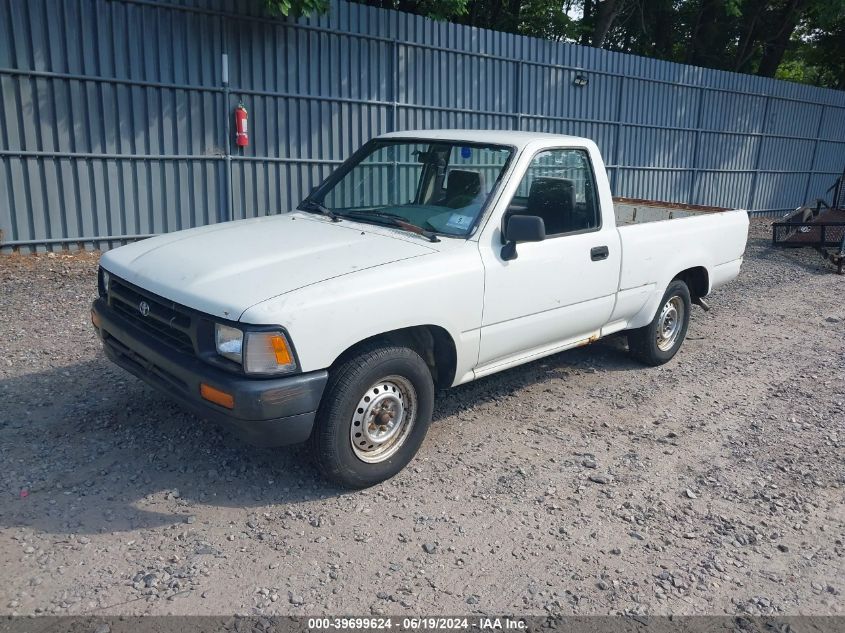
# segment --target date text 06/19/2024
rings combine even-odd
[[[422,617],[404,617],[400,619],[389,617],[338,617],[308,618],[307,629],[313,631],[342,630],[383,630],[397,629],[403,631],[452,631],[465,630],[488,631],[506,630],[521,631],[527,629],[527,624],[524,619],[504,617],[480,617],[476,618],[462,617]]]

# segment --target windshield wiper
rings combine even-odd
[[[376,223],[392,225],[407,231],[423,236],[431,242],[439,242],[440,240],[434,232],[425,229],[407,221],[402,217],[398,215],[385,212],[370,211],[366,212],[356,211],[347,211],[342,214],[343,217],[348,217],[366,222],[367,221],[375,221]]]
[[[298,209],[310,212],[317,212],[330,218],[334,222],[339,222],[341,218],[333,211],[322,204],[311,199],[306,198],[299,206]]]

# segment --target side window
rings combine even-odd
[[[586,151],[578,149],[554,149],[538,153],[528,167],[507,213],[534,215],[543,218],[548,237],[579,231],[595,229],[600,226],[600,218],[596,195],[592,168]]]

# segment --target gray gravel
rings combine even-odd
[[[712,296],[710,313],[695,309],[688,339],[676,360],[661,368],[642,368],[627,357],[622,336],[558,355],[443,394],[423,450],[409,468],[390,482],[356,494],[337,490],[320,481],[301,447],[261,451],[239,443],[106,362],[89,324],[88,305],[95,291],[96,254],[0,258],[0,613],[114,614],[171,613],[347,613],[692,614],[707,613],[842,614],[845,585],[845,279],[832,274],[815,253],[771,249],[767,223],[757,221],[740,279]]]

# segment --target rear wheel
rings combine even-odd
[[[691,310],[691,301],[688,287],[683,281],[674,280],[669,285],[659,305],[652,322],[648,325],[628,332],[627,337],[631,354],[643,363],[654,366],[663,364],[672,359],[681,346],[686,336]]]
[[[348,359],[331,372],[311,439],[312,454],[319,469],[327,478],[346,487],[359,488],[370,486],[395,476],[414,457],[425,437],[432,415],[434,395],[433,381],[428,366],[418,354],[409,348],[385,345],[366,348]]]

